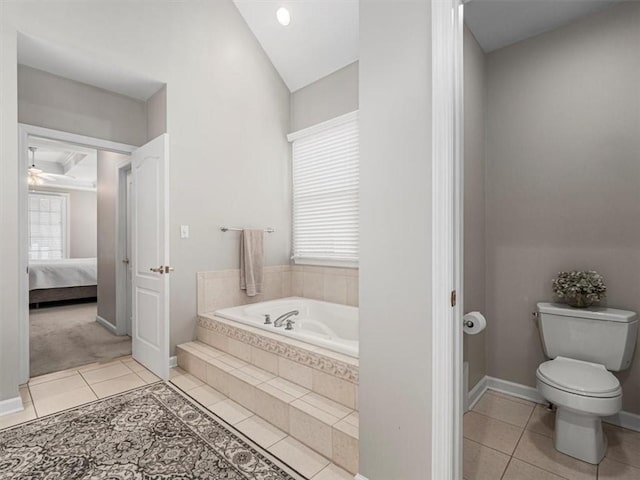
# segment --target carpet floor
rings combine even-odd
[[[97,308],[96,303],[86,303],[35,309],[30,311],[30,376],[35,377],[44,374],[81,366],[95,362],[131,354],[131,339],[127,336],[118,336],[113,334],[96,322]]]
[[[195,479],[258,480],[305,480],[301,476],[267,452],[167,384],[159,382],[145,387],[0,431],[0,478],[111,479]]]

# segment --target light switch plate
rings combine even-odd
[[[185,239],[189,238],[189,225],[181,225],[180,230],[180,235],[181,239]]]

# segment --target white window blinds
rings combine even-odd
[[[293,141],[293,258],[296,263],[313,263],[333,265],[356,265],[358,260],[359,226],[359,129],[356,111],[328,122],[290,135],[289,139]]]
[[[67,257],[66,241],[67,217],[67,196],[58,194],[29,193],[28,212],[29,234],[29,260],[60,259]]]

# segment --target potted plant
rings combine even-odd
[[[557,297],[571,306],[579,308],[585,308],[601,301],[606,295],[607,288],[604,283],[603,277],[595,271],[567,271],[559,273],[557,278],[553,280],[553,290]]]

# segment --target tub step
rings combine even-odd
[[[357,386],[359,373],[359,363],[357,359],[307,344],[273,333],[266,333],[257,329],[215,316],[201,315],[198,320],[197,333],[197,340],[292,382],[353,409],[358,410]]]
[[[352,409],[301,386],[229,354],[198,341],[194,341],[177,346],[178,366],[204,382],[338,465],[356,475],[358,464],[358,413]]]

